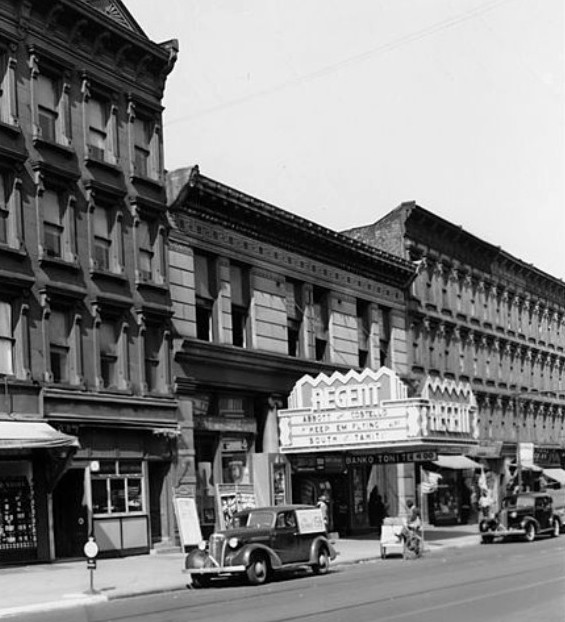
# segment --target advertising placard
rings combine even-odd
[[[220,529],[227,529],[233,525],[233,515],[238,512],[248,508],[256,507],[256,503],[254,491],[252,484],[216,484],[216,495],[218,510]]]
[[[176,497],[174,501],[175,514],[179,531],[181,541],[183,548],[187,546],[196,546],[202,541],[202,537],[195,499],[183,497]]]
[[[316,533],[325,531],[323,516],[320,508],[313,508],[311,509],[306,509],[296,510],[296,514],[298,526],[298,530],[300,534]]]

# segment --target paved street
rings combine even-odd
[[[45,622],[105,622],[110,620],[154,622],[200,621],[267,622],[298,620],[308,622],[385,622],[394,620],[412,622],[472,621],[521,622],[563,622],[565,607],[565,537],[558,540],[548,538],[529,544],[521,542],[469,547],[464,549],[449,549],[416,561],[388,560],[338,567],[327,577],[287,576],[259,588],[227,581],[207,590],[192,590],[127,599],[79,607],[73,610],[46,612],[17,618]]]

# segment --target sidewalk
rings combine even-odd
[[[31,611],[42,611],[72,607],[78,604],[86,604],[139,595],[187,589],[188,576],[182,573],[184,555],[179,552],[163,554],[153,554],[114,559],[98,560],[98,567],[94,574],[94,586],[96,594],[89,594],[90,574],[86,567],[86,561],[78,561],[0,568],[0,620]],[[335,547],[339,554],[332,566],[344,565],[380,559],[380,548],[376,535],[370,534],[361,536],[335,540]],[[480,543],[475,525],[441,528],[430,527],[425,530],[426,550],[430,553],[446,548],[467,546]]]

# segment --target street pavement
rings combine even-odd
[[[59,609],[67,609],[77,606],[142,595],[187,590],[188,576],[182,573],[184,555],[180,552],[174,552],[98,560],[93,576],[94,593],[90,591],[90,572],[86,566],[86,560],[8,567],[0,569],[0,618],[17,617],[21,614]],[[480,543],[476,525],[436,528],[430,527],[425,530],[425,554],[433,554],[446,548],[471,546]],[[332,566],[359,563],[380,560],[380,545],[375,534],[337,539],[334,545],[339,554]]]

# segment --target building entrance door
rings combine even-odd
[[[53,491],[53,508],[55,551],[56,558],[71,558],[84,556],[83,549],[88,537],[88,516],[87,507],[84,497],[84,481],[85,473],[84,469],[71,469],[64,474]]]

